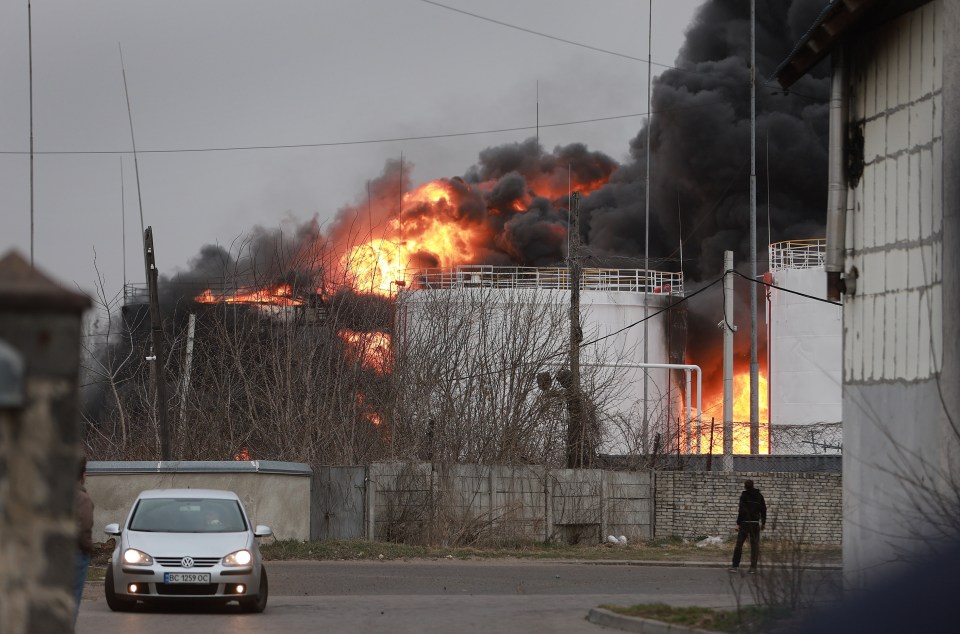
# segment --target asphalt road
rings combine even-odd
[[[124,614],[110,612],[102,597],[102,584],[89,585],[76,629],[79,634],[122,632],[161,634],[276,632],[288,634],[299,632],[547,632],[574,633],[606,630],[584,620],[589,609],[603,603],[628,604],[657,601],[677,605],[732,607],[735,603],[728,571],[718,568],[675,567],[529,561],[497,561],[420,560],[405,562],[269,562],[271,596],[267,611],[259,615],[241,614],[236,606],[214,607],[179,605],[169,608],[144,609]],[[831,587],[839,582],[839,572],[809,572],[817,581]]]

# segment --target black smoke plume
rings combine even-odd
[[[641,267],[645,241],[646,145],[650,138],[651,206],[649,242],[652,268],[684,270],[691,289],[720,275],[723,250],[732,249],[741,271],[749,258],[750,54],[749,5],[741,0],[708,0],[698,11],[674,66],[655,78],[652,96],[653,116],[629,143],[630,160],[623,165],[578,143],[545,151],[535,139],[488,148],[462,176],[442,180],[457,196],[441,211],[465,227],[482,227],[471,264],[560,265],[566,255],[568,216],[567,186],[587,192],[581,203],[581,234],[593,266]],[[793,0],[757,4],[757,159],[758,243],[822,236],[826,199],[828,66],[822,64],[785,94],[772,79],[774,71],[822,8],[823,0]],[[258,227],[239,244],[205,246],[186,270],[162,282],[165,310],[187,305],[199,292],[227,281],[235,287],[287,283],[298,289],[317,289],[318,279],[332,287],[320,290],[344,305],[363,303],[337,287],[333,262],[323,258],[340,244],[359,244],[373,237],[397,210],[398,191],[409,191],[412,165],[389,161],[358,203],[343,207],[327,228],[311,220],[290,234]],[[691,301],[690,348],[692,356],[719,345],[716,327],[719,302]],[[437,266],[436,256],[426,252],[414,255],[414,266]],[[424,210],[414,207],[403,211],[404,222],[414,228]],[[750,318],[747,310],[737,310],[742,333]],[[758,256],[764,271],[767,250],[761,245]],[[738,281],[738,297],[748,284]]]

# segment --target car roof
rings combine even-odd
[[[239,498],[233,491],[206,489],[156,489],[143,491],[139,494],[138,499],[155,498],[206,499],[222,499],[239,500]]]

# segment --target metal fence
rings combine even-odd
[[[506,289],[534,289],[569,290],[571,285],[568,268],[544,267],[513,267],[482,265],[470,265],[444,268],[408,269],[405,273],[414,288],[431,289],[487,288]],[[637,269],[584,268],[582,273],[581,290],[628,292],[680,296],[684,294],[682,273]]]
[[[810,239],[806,240],[796,240],[774,243],[769,246],[770,270],[775,271],[786,269],[803,269],[820,267],[824,266],[826,243],[825,239]]]

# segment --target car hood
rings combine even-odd
[[[127,530],[126,541],[128,547],[135,548],[155,557],[179,556],[206,557],[222,557],[234,551],[248,547],[249,533],[245,532],[233,533],[182,533],[140,532]]]

